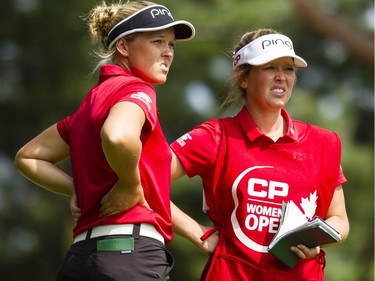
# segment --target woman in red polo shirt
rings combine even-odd
[[[100,71],[99,80],[88,93],[74,113],[44,131],[20,149],[16,156],[15,166],[24,176],[47,190],[77,198],[79,216],[74,231],[74,241],[55,280],[132,280],[169,280],[169,272],[173,265],[173,259],[164,246],[173,236],[170,209],[170,171],[171,155],[168,144],[160,127],[157,110],[157,96],[153,85],[165,84],[174,56],[174,46],[177,40],[191,40],[195,34],[194,27],[187,21],[175,21],[167,7],[144,1],[109,4],[104,3],[94,8],[88,18],[91,35],[96,47],[95,52],[100,60],[98,67]],[[56,164],[68,158],[71,162],[72,177],[63,172]]]
[[[233,117],[210,120],[198,126],[170,145],[173,151],[172,159],[172,177],[177,178],[186,175],[190,177],[200,176],[203,182],[204,196],[204,209],[214,224],[214,228],[204,234],[205,228],[200,225],[175,207],[172,210],[175,231],[187,238],[200,248],[209,253],[213,252],[202,275],[202,280],[208,281],[281,281],[324,280],[324,271],[325,263],[324,252],[319,247],[309,248],[304,245],[295,245],[290,248],[300,259],[293,268],[289,268],[269,253],[267,249],[279,226],[282,202],[293,202],[309,220],[314,216],[319,216],[340,233],[343,242],[348,235],[349,227],[342,185],[346,180],[340,167],[341,153],[341,145],[339,137],[336,133],[299,121],[293,120],[284,108],[290,99],[296,79],[296,68],[308,66],[306,62],[294,52],[292,41],[286,36],[269,29],[262,29],[244,34],[234,51],[233,66],[236,84],[224,103],[240,102],[242,106],[237,114]]]

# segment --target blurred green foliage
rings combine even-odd
[[[350,236],[344,244],[327,249],[327,281],[368,281],[374,278],[374,115],[374,82],[373,61],[363,61],[344,48],[338,39],[323,37],[304,17],[305,13],[294,7],[298,0],[233,0],[180,1],[164,0],[158,2],[169,7],[176,19],[187,19],[195,25],[198,34],[194,40],[177,44],[174,63],[167,83],[157,88],[161,123],[170,142],[203,121],[221,114],[217,109],[230,84],[231,74],[230,50],[244,32],[262,27],[272,27],[293,38],[296,51],[308,61],[310,67],[299,71],[297,85],[288,109],[293,117],[339,132],[343,143],[342,167],[349,182],[344,186],[351,227]],[[43,129],[73,111],[97,77],[90,75],[96,63],[92,56],[87,28],[82,18],[97,1],[51,0],[3,0],[0,17],[0,160],[0,279],[9,281],[30,280],[44,281],[52,279],[71,241],[71,230],[74,223],[69,210],[69,200],[47,192],[30,183],[14,172],[12,162],[15,152],[26,142]],[[340,15],[349,21],[355,28],[373,41],[374,26],[373,17],[374,3],[369,0],[311,0],[333,16]],[[185,281],[197,280],[206,260],[206,256],[177,235],[169,246],[176,260],[171,280]],[[208,220],[201,211],[202,201],[201,180],[182,178],[172,185],[172,200],[201,223],[208,224]]]

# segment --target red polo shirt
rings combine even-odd
[[[293,201],[306,216],[318,215],[324,219],[336,186],[340,185],[346,181],[340,166],[341,152],[341,143],[337,134],[315,126],[291,119],[286,111],[282,109],[282,114],[288,125],[287,133],[276,142],[261,132],[244,107],[235,117],[210,120],[198,126],[170,145],[182,163],[189,177],[200,176],[203,183],[205,199],[205,209],[215,225],[221,229],[220,240],[215,252],[206,280],[255,280],[264,281],[275,280],[279,281],[294,280],[322,280],[323,272],[323,264],[315,259],[300,262],[291,270],[267,252],[267,247],[278,229],[283,201]]]
[[[72,170],[79,206],[81,210],[81,216],[77,222],[74,232],[74,236],[94,226],[108,224],[120,224],[144,222],[153,224],[164,237],[167,243],[172,239],[172,230],[170,208],[170,168],[171,156],[169,148],[159,123],[156,102],[156,92],[152,86],[121,67],[113,65],[103,65],[101,69],[98,83],[87,94],[78,108],[73,114],[58,122],[58,130],[63,139],[69,144]],[[146,117],[146,121],[141,133],[142,151],[139,163],[142,185],[146,199],[151,209],[138,205],[133,208],[111,216],[99,218],[100,200],[112,187],[118,178],[107,162],[102,149],[100,132],[112,106],[121,101],[133,102],[142,108]]]

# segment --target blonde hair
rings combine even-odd
[[[246,92],[240,85],[240,81],[243,81],[245,77],[249,73],[251,69],[251,65],[245,64],[235,68],[234,72],[233,83],[232,87],[225,98],[221,106],[223,108],[232,104],[245,104]],[[253,31],[245,33],[240,39],[238,43],[234,46],[232,54],[232,58],[238,51],[251,42],[260,37],[265,35],[272,34],[281,34],[273,29],[267,29],[260,29]]]
[[[100,5],[94,7],[86,18],[90,33],[93,46],[94,46],[94,53],[99,60],[99,62],[94,71],[98,69],[101,65],[110,63],[111,64],[116,64],[116,49],[115,45],[108,49],[107,43],[108,35],[111,30],[116,24],[140,10],[155,3],[147,1],[128,2],[124,3],[120,2],[107,5],[104,0]]]

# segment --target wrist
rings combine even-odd
[[[215,226],[208,228],[203,234],[200,238],[201,241],[205,241],[207,239],[216,232],[220,232],[221,228],[220,227],[216,227]]]

